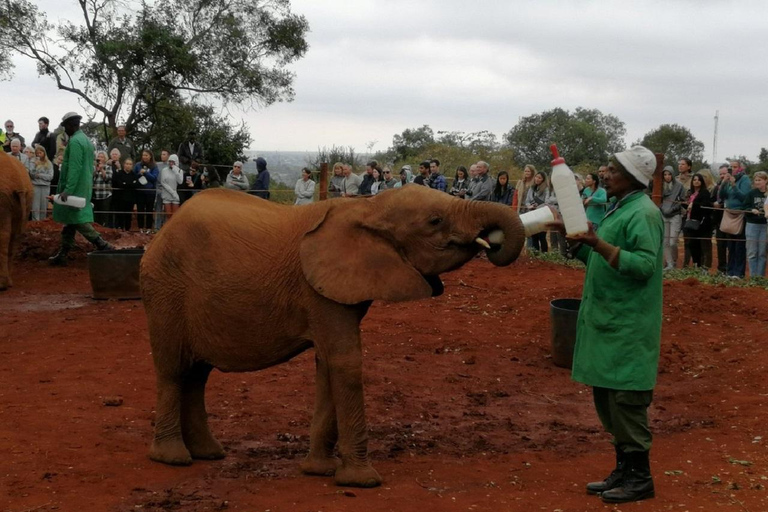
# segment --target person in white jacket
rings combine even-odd
[[[248,191],[250,185],[246,175],[242,173],[243,163],[237,160],[233,165],[233,169],[228,174],[225,181],[225,188],[230,189],[244,191]]]
[[[314,181],[310,179],[311,173],[309,169],[303,168],[301,177],[297,182],[294,189],[296,197],[295,205],[309,204],[314,201],[315,183]]]
[[[179,208],[180,200],[177,190],[178,185],[182,184],[183,178],[183,172],[179,165],[179,157],[175,154],[168,157],[167,166],[162,169],[160,173],[160,178],[158,181],[158,186],[162,199],[163,207],[166,218],[165,221],[169,221],[171,217]]]

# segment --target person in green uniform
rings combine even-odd
[[[643,191],[651,179],[656,166],[655,154],[641,146],[635,146],[629,150],[615,154],[604,176],[607,195],[615,199],[602,219],[598,237],[591,225],[588,234],[568,239],[571,253],[587,264],[582,301],[579,313],[572,374],[574,380],[593,387],[593,398],[598,416],[605,430],[611,434],[616,456],[616,467],[604,481],[587,483],[587,493],[600,495],[604,502],[620,503],[652,498],[655,494],[649,461],[651,442],[647,410],[651,402],[656,381],[660,347],[662,318],[663,222],[659,209]],[[562,220],[551,225],[565,234]]]
[[[79,232],[99,250],[109,250],[115,248],[103,239],[91,224],[94,220],[91,203],[94,162],[94,146],[80,129],[81,116],[74,112],[69,112],[63,116],[61,124],[69,138],[60,168],[60,178],[59,182],[60,200],[65,203],[70,196],[86,198],[86,205],[82,208],[77,208],[64,204],[53,203],[53,219],[57,222],[64,224],[61,237],[61,245],[57,253],[48,260],[50,264],[56,266],[66,266],[68,254],[75,244],[75,233]]]

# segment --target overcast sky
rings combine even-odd
[[[595,108],[624,120],[629,144],[665,122],[686,125],[706,145],[705,158],[712,161],[715,110],[720,114],[717,160],[742,153],[754,161],[761,147],[768,147],[768,110],[766,53],[768,32],[768,1],[669,0],[661,1],[577,1],[331,0],[293,0],[292,11],[305,15],[310,24],[309,51],[292,69],[296,72],[295,100],[250,113],[230,108],[230,115],[249,124],[256,150],[315,150],[318,146],[349,145],[361,153],[374,141],[373,151],[387,149],[395,133],[428,123],[434,130],[467,131],[491,130],[501,138],[522,117],[554,108]],[[72,95],[57,91],[51,79],[38,78],[34,65],[17,57],[15,77],[2,85],[1,117],[13,119],[23,136],[33,137],[39,115],[58,119],[67,110],[82,110]],[[70,15],[75,0],[39,0],[51,20]]]

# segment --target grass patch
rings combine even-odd
[[[686,267],[686,268],[670,270],[663,273],[664,280],[682,281],[692,278],[703,284],[715,286],[740,287],[752,287],[768,289],[768,278],[764,277],[756,277],[748,279],[732,279],[718,272],[714,274],[706,273],[697,268]],[[536,251],[528,250],[528,257],[532,259],[570,267],[584,269],[585,265],[580,261],[576,259],[567,259],[558,252],[551,252],[543,253]]]

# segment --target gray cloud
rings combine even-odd
[[[719,108],[721,119],[718,156],[745,154],[753,159],[767,142],[762,128],[768,112],[762,89],[768,75],[764,62],[762,35],[768,25],[768,5],[754,1],[577,1],[497,2],[366,0],[357,1],[292,1],[293,12],[305,14],[309,21],[311,47],[306,57],[292,68],[297,73],[295,101],[255,112],[238,112],[252,129],[255,149],[309,149],[332,144],[352,145],[361,151],[369,141],[378,140],[376,150],[388,146],[394,133],[427,123],[437,130],[491,130],[500,136],[517,122],[517,118],[557,107],[571,109],[581,106],[615,114],[627,124],[629,144],[662,123],[678,123],[688,127],[707,145],[707,158],[711,157],[714,112]],[[38,110],[55,112],[78,108],[71,96],[55,92],[51,83],[20,65],[10,89],[21,100],[8,107],[25,135],[34,130]],[[58,4],[47,2],[49,15],[62,12]],[[28,91],[36,101],[23,104]],[[35,114],[25,115],[33,104]]]

